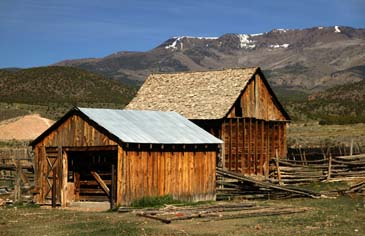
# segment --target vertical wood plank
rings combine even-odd
[[[232,140],[233,136],[232,131],[232,119],[229,119],[229,124],[228,122],[229,128],[229,142],[228,159],[228,170],[232,170]]]
[[[67,186],[68,172],[68,162],[67,153],[64,151],[62,154],[62,184],[60,190],[61,188],[61,207],[66,207],[68,199],[67,200],[68,192]]]
[[[116,203],[117,205],[121,205],[125,203],[125,174],[126,176],[125,169],[125,164],[123,159],[124,157],[124,152],[122,147],[118,145],[117,160],[117,186]]]
[[[247,168],[247,172],[250,176],[251,172],[251,168],[252,162],[251,164],[252,157],[251,145],[252,147],[251,142],[252,142],[251,139],[252,134],[251,125],[252,121],[251,123],[251,118],[248,118],[248,151],[247,166],[248,164]]]
[[[236,154],[235,163],[235,171],[238,172],[238,166],[239,150],[239,118],[236,118],[236,138],[235,136],[236,140],[236,151],[235,156]]]

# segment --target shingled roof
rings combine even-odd
[[[195,72],[172,73],[164,74],[153,74],[149,76],[142,86],[133,100],[128,105],[126,109],[141,110],[175,111],[189,119],[220,119],[226,116],[232,106],[241,93],[245,88],[249,81],[256,73],[259,67],[249,68],[228,69],[215,71]]]

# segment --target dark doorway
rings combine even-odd
[[[74,201],[110,201],[112,195],[116,195],[111,191],[115,191],[116,178],[112,176],[112,167],[117,165],[117,151],[107,150],[102,151],[67,151],[68,161],[68,175],[67,180],[68,184],[73,184],[73,189],[70,188],[71,193],[68,194],[74,195]],[[114,186],[112,186],[112,180],[114,180]]]

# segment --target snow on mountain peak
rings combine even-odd
[[[335,31],[333,32],[337,33],[341,33],[339,26],[335,26],[334,29],[335,27]]]
[[[249,39],[250,35],[246,34],[237,34],[238,39],[239,37],[240,43],[240,48],[251,49],[256,47],[255,42],[256,41],[250,40]]]
[[[270,48],[275,48],[273,49],[280,48],[288,48],[290,44],[284,44],[278,45],[280,44],[276,44],[274,45],[269,45]]]
[[[173,39],[175,39],[172,43],[166,46],[165,45],[165,49],[169,49],[176,50],[178,49],[178,41],[180,44],[180,48],[183,49],[183,44],[182,39],[192,39],[209,40],[214,40],[219,38],[217,37],[203,37],[185,36],[174,36]]]

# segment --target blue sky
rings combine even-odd
[[[193,36],[219,36],[226,33],[255,33],[266,32],[276,28],[287,28],[291,29],[306,28],[317,26],[349,26],[357,28],[365,28],[365,0],[262,0],[258,1],[252,0],[182,0],[178,1],[170,0],[74,0],[0,0],[0,67],[28,67],[48,65],[66,59],[71,59],[91,57],[102,57],[118,51],[146,51],[158,45],[172,36],[186,35]]]

